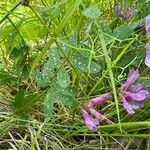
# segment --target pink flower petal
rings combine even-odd
[[[146,18],[145,22],[145,26],[147,34],[150,35],[150,16],[149,14]]]
[[[96,118],[92,118],[89,114],[85,109],[81,109],[82,115],[85,122],[85,123],[89,129],[93,131],[97,131],[97,126],[99,123],[98,119]]]
[[[128,75],[127,79],[123,85],[124,87],[128,88],[130,84],[131,86],[139,77],[139,71],[137,70],[131,69],[128,74]]]
[[[143,89],[145,89],[145,88],[144,84],[135,84],[137,85],[132,85],[126,90],[133,92],[137,92]]]
[[[136,93],[126,92],[124,94],[125,97],[132,100],[141,101],[145,100],[148,96],[149,92],[145,90],[142,90]]]
[[[95,105],[101,105],[106,102],[106,101],[112,97],[112,93],[107,93],[96,97],[89,100],[88,101],[86,105],[88,108],[93,107]]]
[[[95,117],[101,121],[103,121],[103,120],[110,124],[113,123],[112,121],[108,119],[103,115],[94,109],[92,108],[89,109],[89,110],[91,114],[95,116]]]
[[[121,100],[123,104],[124,107],[129,114],[134,114],[135,112],[132,107],[131,104],[128,103],[124,96],[123,96]]]
[[[134,8],[130,8],[127,12],[126,17],[127,19],[134,15],[135,11],[135,9]]]
[[[147,67],[150,67],[150,46],[148,44],[146,54],[145,63]]]

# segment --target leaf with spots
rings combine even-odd
[[[50,68],[51,65],[52,66],[55,68],[57,68],[59,66],[60,60],[59,50],[56,48],[52,48],[50,49],[49,50],[48,56],[49,58],[49,64],[48,62]]]
[[[101,13],[97,6],[91,6],[83,10],[83,15],[89,18],[94,19],[98,18],[101,14]]]
[[[51,93],[49,97],[51,97],[49,98],[55,102],[59,102],[58,101],[62,102],[62,104],[70,108],[74,108],[78,106],[78,103],[76,99],[75,98],[75,97],[77,93],[76,89],[74,87],[70,87],[68,86],[67,88],[63,88],[59,85],[57,80],[53,81],[53,82],[49,90],[51,91],[48,93]]]
[[[63,88],[65,88],[69,86],[70,82],[70,78],[69,74],[66,70],[65,68],[61,68],[58,73],[57,76],[57,81],[59,85]]]
[[[48,53],[48,59],[47,63],[44,64],[43,75],[43,79],[44,77],[45,82],[48,82],[51,77],[52,77],[54,73],[54,69],[58,67],[60,62],[60,58],[58,49],[56,48],[51,48]]]
[[[75,96],[77,93],[77,89],[73,87],[69,86],[65,88],[63,88],[56,82],[53,87],[55,87],[55,90],[56,88],[58,92],[62,94],[67,95],[74,97],[75,97]]]
[[[43,77],[45,81],[49,81],[50,77],[52,77],[54,73],[54,67],[51,63],[51,60],[48,60],[47,63],[44,64],[43,75]]]
[[[113,32],[114,36],[121,40],[125,40],[126,39],[130,36],[131,36],[132,32],[131,28],[127,25],[129,24],[123,24],[115,28]]]
[[[62,90],[60,92],[65,95],[66,95],[70,96],[75,97],[75,96],[77,92],[75,88],[71,87],[67,87],[67,88],[62,89],[64,88],[58,88],[58,90]]]
[[[90,60],[85,56],[82,54],[78,52],[76,52],[70,57],[70,61],[73,66],[83,72],[90,73],[98,73],[100,70],[100,66],[96,63],[94,61]]]
[[[71,96],[62,94],[59,94],[57,98],[58,98],[59,102],[60,101],[65,105],[71,108],[74,108],[78,106],[78,104],[75,98]]]
[[[130,65],[134,65],[134,66],[138,67],[140,63],[145,57],[145,47],[144,49],[141,45],[141,47],[137,45],[133,45],[135,46],[131,47],[129,51],[127,51],[120,61],[119,60],[118,66],[124,68],[130,64]]]
[[[44,106],[45,117],[45,121],[47,122],[51,119],[53,111],[53,106],[54,98],[53,94],[54,94],[53,88],[50,88],[47,92],[47,93],[45,97]]]
[[[31,75],[32,78],[37,82],[38,86],[46,86],[46,83],[42,75],[39,71],[35,70],[34,70]]]

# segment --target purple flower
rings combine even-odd
[[[95,118],[90,115],[86,110],[82,108],[81,110],[83,118],[85,122],[85,123],[89,129],[93,131],[97,131],[97,126],[99,123],[99,122],[98,118]]]
[[[133,110],[140,108],[144,106],[144,103],[146,99],[147,98],[149,93],[148,92],[145,88],[146,87],[142,84],[135,84],[136,80],[139,78],[139,74],[138,70],[135,70],[133,69],[129,71],[127,79],[123,85],[119,88],[120,90],[120,94],[121,100],[123,104],[124,107],[129,114],[132,114],[136,112]]]
[[[145,27],[148,41],[149,39],[150,41],[150,15],[148,15],[145,19]],[[147,44],[146,49],[146,53],[145,62],[146,66],[150,67],[150,44]]]
[[[99,121],[103,121],[103,120],[108,123],[111,124],[112,122],[103,115],[97,111],[93,108],[96,105],[101,105],[106,102],[106,101],[112,97],[112,93],[107,93],[96,97],[89,100],[85,103],[84,108],[81,108],[82,115],[85,123],[89,129],[93,131],[97,131],[97,125],[99,125]]]
[[[126,20],[132,16],[133,16],[133,15],[135,11],[135,9],[134,8],[130,8],[126,13],[124,12],[120,9],[118,4],[115,4],[114,6],[114,10],[117,16],[122,18],[122,19]]]
[[[87,101],[86,106],[89,108],[94,106],[95,105],[101,105],[105,103],[106,101],[112,97],[112,93],[107,93],[102,95],[101,95],[91,99]]]
[[[148,45],[147,48],[145,61],[146,66],[150,67],[150,45]]]
[[[105,117],[105,116],[100,113],[94,109],[92,108],[90,108],[89,111],[92,115],[96,117],[99,121],[103,121],[103,120],[107,123],[112,124],[113,122]]]
[[[149,35],[150,37],[150,14],[146,17],[145,22],[145,27],[147,35]]]
[[[108,119],[103,115],[94,109],[93,108],[89,108],[88,111],[82,108],[81,109],[82,115],[85,123],[89,129],[93,131],[97,131],[97,126],[99,125],[99,121],[103,121],[103,120],[108,123],[110,124],[114,123],[112,121]]]

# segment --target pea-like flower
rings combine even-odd
[[[147,40],[150,40],[150,15],[148,15],[145,19],[145,26],[147,38]],[[148,43],[146,47],[146,52],[145,63],[147,67],[150,67],[150,42],[149,44],[150,41],[148,41]]]
[[[101,105],[105,103],[108,99],[112,98],[112,93],[110,92],[108,93],[106,93],[91,99],[87,101],[85,105],[89,108],[90,108],[96,105]]]
[[[146,52],[145,63],[147,67],[150,67],[150,45],[147,45]]]
[[[146,99],[148,96],[149,92],[146,90],[144,85],[142,84],[137,84],[135,83],[139,77],[139,73],[138,70],[135,70],[133,69],[129,71],[127,79],[123,85],[119,88],[120,92],[121,101],[122,101],[124,107],[129,114],[131,114],[135,113],[134,109],[135,110],[144,106],[144,103]]]
[[[100,121],[104,121],[110,124],[112,123],[112,122],[99,112],[94,109],[93,107],[96,105],[101,105],[105,103],[106,101],[112,97],[112,94],[111,93],[108,93],[101,95],[91,99],[86,102],[84,107],[81,108],[81,112],[85,123],[89,129],[93,131],[97,131],[97,126],[98,126]]]
[[[96,118],[92,117],[89,113],[89,111],[88,113],[85,109],[81,108],[82,115],[85,122],[85,123],[89,129],[93,131],[97,131],[97,125],[99,124],[99,120]]]
[[[114,6],[114,10],[117,16],[125,20],[129,19],[130,17],[134,15],[135,9],[134,8],[130,8],[127,12],[124,12],[120,9],[118,4],[115,4]]]
[[[150,37],[150,15],[148,15],[147,17],[146,15],[145,22],[145,27],[147,35],[149,35]]]

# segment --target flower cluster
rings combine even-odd
[[[120,97],[124,107],[129,114],[132,114],[136,112],[133,110],[143,107],[145,101],[148,96],[149,93],[148,92],[145,88],[146,87],[142,84],[137,84],[135,83],[138,78],[139,78],[139,74],[138,70],[135,70],[133,69],[129,71],[127,79],[123,85],[122,83],[122,85],[119,89],[120,93]]]
[[[146,89],[144,85],[136,82],[138,80],[139,76],[139,71],[137,70],[131,69],[128,74],[126,81],[118,88],[119,94],[122,104],[124,108],[128,113],[129,114],[134,114],[136,109],[142,108],[144,105],[144,103],[148,97],[149,93]],[[112,98],[112,93],[107,93],[91,99],[87,101],[83,107],[81,109],[82,115],[85,122],[85,123],[89,129],[93,131],[97,131],[97,126],[99,125],[99,121],[105,121],[105,122],[110,124],[113,123],[112,121],[107,118],[99,112],[94,109],[94,106],[97,105],[101,105],[105,103],[108,99]],[[149,67],[150,67],[150,15],[148,15],[145,19],[145,25],[146,33],[148,41],[146,48],[147,51],[146,52],[145,64]],[[134,14],[135,10],[134,8],[130,8],[126,13],[124,12],[120,9],[118,4],[115,4],[114,7],[115,12],[117,16],[122,18],[122,19],[126,20],[132,16]]]
[[[101,95],[91,99],[86,102],[85,106],[81,108],[82,115],[86,125],[87,125],[89,129],[93,131],[97,131],[97,125],[99,125],[99,121],[103,121],[103,120],[108,123],[111,124],[112,122],[99,112],[94,109],[94,106],[97,105],[101,105],[105,103],[106,101],[112,97],[112,94],[111,93],[108,93]]]
[[[128,113],[131,114],[135,113],[134,109],[135,110],[144,106],[144,102],[145,102],[149,94],[150,93],[146,90],[144,85],[142,84],[136,83],[139,77],[139,73],[138,70],[131,69],[128,74],[127,80],[118,88],[120,98],[123,105],[123,106]],[[93,131],[97,131],[97,125],[99,125],[99,121],[104,121],[109,124],[114,123],[108,119],[103,115],[94,109],[94,106],[97,105],[101,105],[103,104],[112,97],[112,93],[107,93],[94,98],[93,98],[89,100],[85,103],[84,107],[81,108],[82,115],[85,122],[85,123],[89,129]]]
[[[134,8],[130,8],[127,12],[123,12],[120,8],[118,4],[115,4],[114,6],[114,10],[117,16],[125,20],[129,19],[132,15],[133,17],[133,15],[135,11],[135,9]]]

